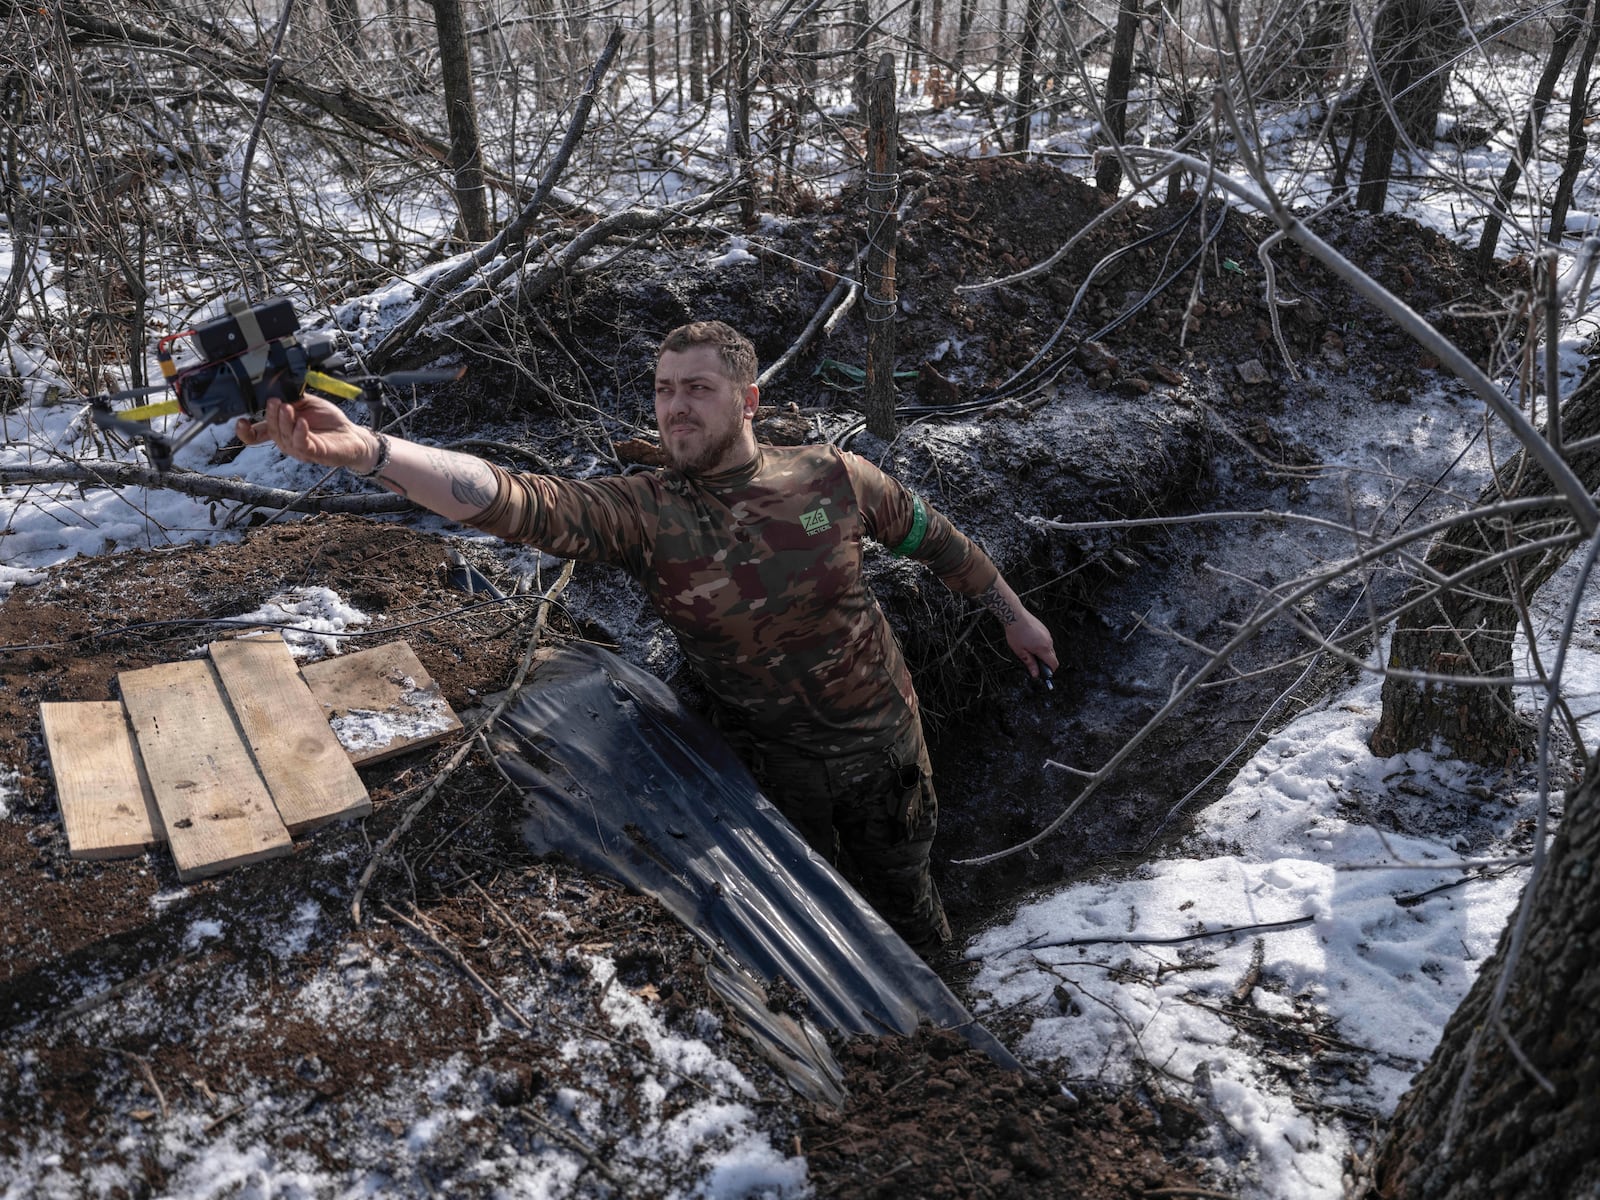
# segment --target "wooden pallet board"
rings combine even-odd
[[[293,655],[280,636],[276,634],[211,643],[210,656],[247,743],[281,817],[291,834],[298,834],[334,820],[370,815],[373,804],[347,753],[333,731],[324,710],[301,675]]]
[[[135,856],[164,839],[163,824],[141,764],[122,703],[113,701],[49,702],[40,704],[41,720],[71,857],[75,859],[105,859]]]
[[[188,881],[291,852],[290,837],[230,709],[211,662],[192,659],[119,674],[121,693],[181,880]]]
[[[325,709],[335,732],[357,767],[439,742],[462,728],[460,721],[407,642],[397,641],[363,651],[322,660],[302,667],[300,672]]]

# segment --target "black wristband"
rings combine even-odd
[[[387,436],[379,431],[376,435],[378,446],[377,458],[372,469],[365,472],[359,472],[347,467],[351,474],[358,478],[367,479],[376,477],[388,466],[391,456],[391,443]]]

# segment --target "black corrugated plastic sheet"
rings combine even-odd
[[[544,661],[498,722],[492,739],[499,766],[522,792],[529,814],[525,835],[536,852],[556,854],[656,898],[700,939],[706,953],[709,979],[767,1055],[803,1095],[838,1104],[844,1097],[841,1069],[822,1029],[846,1035],[912,1032],[921,1020],[956,1030],[1002,1066],[1021,1069],[1014,1057],[968,1013],[941,980],[828,863],[815,854],[769,802],[720,736],[654,677],[599,647],[574,643]],[[780,977],[808,998],[809,1013],[800,1019],[768,1009],[766,986]]]

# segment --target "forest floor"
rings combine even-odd
[[[508,591],[539,559],[418,523],[324,516],[250,528],[234,540],[75,559],[10,592],[0,619],[0,1152],[44,1194],[223,1195],[270,1176],[318,1196],[370,1186],[398,1195],[541,1194],[532,1179],[579,1194],[686,1195],[717,1171],[724,1196],[744,1177],[830,1196],[1170,1196],[1214,1182],[1192,1147],[1205,1121],[1177,1095],[1014,1076],[939,1032],[860,1042],[842,1052],[852,1099],[842,1112],[800,1103],[718,1017],[690,937],[648,899],[541,857],[522,839],[521,806],[489,765],[469,757],[377,874],[360,927],[349,902],[372,853],[455,747],[421,751],[366,770],[375,815],[302,838],[294,855],[183,886],[164,851],[114,863],[69,857],[40,732],[40,701],[114,698],[118,671],[188,657],[218,634],[204,623],[255,611],[270,597],[327,589],[370,618],[355,646],[404,636],[459,712],[510,682],[532,610],[488,606],[450,587],[444,563],[459,551]],[[1455,442],[1383,441],[1390,419],[1437,366],[1290,245],[1277,252],[1282,341],[1302,370],[1294,379],[1277,349],[1255,249],[1269,230],[1185,199],[1117,215],[1041,276],[983,291],[957,289],[1044,260],[1100,208],[1093,190],[1048,167],[983,160],[919,164],[906,183],[929,189],[903,227],[899,337],[913,424],[891,447],[852,432],[851,370],[865,354],[857,315],[770,386],[759,430],[774,442],[831,435],[880,460],[979,540],[1055,630],[1064,664],[1050,693],[1025,680],[983,623],[924,576],[876,555],[870,569],[924,694],[942,799],[942,847],[984,854],[1036,832],[1072,794],[1043,761],[1100,762],[1158,706],[1176,672],[1199,658],[1182,638],[1214,643],[1277,585],[1336,549],[1283,541],[1281,532],[1049,532],[1020,517],[1100,520],[1219,508],[1295,507],[1354,520],[1437,500],[1403,481],[1447,462]],[[767,362],[790,345],[834,281],[796,261],[847,263],[864,231],[847,194],[840,206],[770,221],[757,240],[693,231],[575,278],[540,316],[546,330],[517,369],[470,357],[469,377],[410,418],[413,435],[500,444],[513,467],[536,455],[569,472],[648,455],[624,435],[647,424],[652,343],[679,320],[723,316],[747,329]],[[939,863],[939,882],[963,940],[1004,916],[1034,890],[1143,853],[1177,799],[1236,746],[1291,676],[1245,676],[1165,729],[1058,839],[981,870]],[[1495,309],[1449,242],[1402,219],[1342,217],[1321,232],[1481,361],[1500,332],[1470,315]],[[694,695],[658,625],[613,572],[582,567],[548,636],[600,639]],[[1352,457],[1383,464],[1354,487],[1307,446],[1331,427],[1348,427]],[[1269,631],[1240,668],[1276,663],[1300,646],[1290,628]],[[1347,587],[1306,608],[1317,619],[1349,604]],[[704,1045],[736,1069],[720,1074],[683,1047]],[[1184,336],[1195,262],[1205,284]],[[959,996],[969,964],[941,966]],[[765,1140],[740,1141],[737,1108]]]

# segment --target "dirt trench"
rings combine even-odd
[[[957,866],[948,857],[996,851],[1040,830],[1077,791],[1046,759],[1094,767],[1149,717],[1196,654],[1161,629],[1213,645],[1317,552],[1204,528],[1066,533],[1034,527],[1025,518],[1118,519],[1220,506],[1338,505],[1337,487],[1303,471],[1315,458],[1294,432],[1306,423],[1357,422],[1366,405],[1402,405],[1434,368],[1310,263],[1284,251],[1285,343],[1311,370],[1296,384],[1275,356],[1252,256],[1265,229],[1243,218],[1203,222],[1196,204],[1123,214],[1044,275],[976,293],[957,288],[1042,261],[1100,207],[1092,189],[1048,167],[1000,161],[917,165],[929,195],[906,225],[901,322],[907,431],[890,447],[853,435],[849,367],[863,361],[860,323],[850,319],[767,390],[761,434],[777,442],[836,432],[918,489],[981,542],[1054,630],[1063,662],[1052,691],[1025,680],[985,618],[914,568],[875,554],[869,568],[924,696],[943,806],[938,881],[963,934],[1003,917],[1022,897],[1104,862],[1136,860],[1179,797],[1212,769],[1284,687],[1284,676],[1249,678],[1179,714],[1059,835],[986,869]],[[263,1089],[290,1113],[270,1136],[330,1164],[351,1158],[348,1128],[402,1127],[410,1115],[381,1081],[451,1054],[467,1056],[469,1092],[496,1098],[481,1141],[535,1137],[526,1114],[571,1080],[537,1044],[508,1061],[475,1045],[473,1030],[499,1011],[450,962],[391,918],[358,933],[341,916],[360,868],[438,763],[397,759],[370,783],[379,809],[367,828],[329,829],[287,868],[251,867],[194,890],[179,920],[155,904],[176,883],[160,855],[124,863],[76,863],[66,854],[38,729],[39,700],[112,697],[117,671],[180,657],[202,635],[189,626],[125,627],[248,611],[287,585],[328,585],[359,608],[422,624],[406,634],[457,709],[507,682],[526,625],[494,610],[465,617],[441,567],[453,542],[397,524],[322,518],[250,530],[240,543],[75,561],[0,603],[0,762],[19,764],[10,819],[0,824],[0,1016],[8,1052],[0,1085],[0,1147],[50,1127],[84,1164],[105,1156],[114,1130],[140,1129],[128,1154],[155,1153],[154,1083],[167,1103],[233,1121],[230,1094]],[[781,1137],[797,1139],[820,1195],[1117,1196],[1203,1177],[1184,1150],[1195,1117],[1153,1090],[1117,1097],[1006,1078],[936,1036],[866,1043],[846,1055],[854,1106],[844,1113],[800,1112],[745,1051]],[[778,222],[741,265],[696,270],[723,240],[686,232],[651,256],[574,277],[543,311],[515,372],[487,358],[418,415],[413,433],[524,446],[564,471],[590,469],[647,420],[650,355],[659,333],[688,317],[725,317],[748,328],[767,362],[789,347],[863,232],[847,210]],[[633,988],[650,989],[686,1025],[709,999],[684,934],[637,897],[529,858],[497,778],[471,770],[454,783],[377,880],[377,896],[400,912],[423,911],[482,974],[514,967],[585,1004],[573,957],[590,944],[614,945]],[[1454,249],[1408,224],[1346,221],[1329,233],[1477,356],[1494,331],[1454,313],[1482,300]],[[392,955],[415,964],[362,1044],[294,1017],[298,983],[321,967]],[[603,638],[668,679],[683,684],[672,643],[615,574],[584,568],[569,591],[557,633]],[[245,1043],[205,1018],[246,1002],[293,1025],[284,1045]],[[310,897],[325,916],[303,954],[280,967],[273,939]],[[427,1186],[448,1187],[475,1169],[472,1144],[430,1166]],[[1301,643],[1285,625],[1249,652],[1250,668],[1288,657]],[[473,558],[504,583],[535,558],[477,547]],[[503,915],[540,927],[544,951],[520,960]],[[226,944],[190,949],[186,929],[201,917],[235,930]],[[619,1050],[611,1082],[622,1105],[639,1066]],[[1330,621],[1351,596],[1335,589],[1309,614]],[[1204,244],[1201,301],[1188,259]]]
[[[1064,667],[1049,692],[1025,682],[990,623],[915,568],[879,556],[868,561],[874,585],[905,648],[924,704],[941,792],[943,843],[974,857],[1032,837],[1076,794],[1077,782],[1044,761],[1098,767],[1158,708],[1174,678],[1203,661],[1180,637],[1218,646],[1269,590],[1309,568],[1321,551],[1265,532],[1257,544],[1226,529],[1050,531],[1027,519],[1116,520],[1224,508],[1297,508],[1343,520],[1350,502],[1305,443],[1305,430],[1347,430],[1357,446],[1364,411],[1405,409],[1414,390],[1440,382],[1437,364],[1292,242],[1278,247],[1276,331],[1256,250],[1274,227],[1185,193],[1161,208],[1130,207],[1105,221],[1046,270],[1042,267],[1105,206],[1092,186],[1042,164],[984,160],[909,163],[904,185],[923,191],[901,228],[897,332],[903,432],[889,447],[858,430],[855,370],[865,362],[865,326],[850,318],[764,389],[760,435],[778,443],[830,435],[885,466],[975,537],[1055,632]],[[680,321],[721,317],[746,330],[766,363],[786,351],[866,234],[857,197],[848,191],[833,212],[772,219],[747,241],[747,260],[708,271],[695,266],[727,249],[726,238],[685,233],[658,254],[573,279],[542,316],[548,330],[604,353],[576,354],[542,334],[530,337],[523,372],[557,393],[583,394],[640,426],[649,423],[648,382],[657,338]],[[985,868],[942,866],[939,883],[959,927],[973,931],[1034,889],[1060,883],[1098,861],[1138,857],[1156,831],[1179,827],[1171,807],[1236,749],[1295,674],[1290,671],[1233,684],[1180,711],[1063,830],[1033,851]],[[1481,362],[1500,340],[1491,289],[1472,275],[1466,254],[1438,234],[1398,217],[1334,214],[1318,231]],[[677,663],[669,640],[629,614],[610,634],[635,646],[642,663],[672,677]],[[1305,641],[1281,621],[1240,656],[1248,671],[1294,657]],[[1338,620],[1354,593],[1339,584],[1304,610],[1327,627]],[[523,384],[513,407],[524,422],[560,416]],[[1304,704],[1338,672],[1327,666],[1295,695]],[[1371,581],[1380,604],[1395,582],[1382,572]],[[487,407],[494,385],[480,378],[473,403]]]

